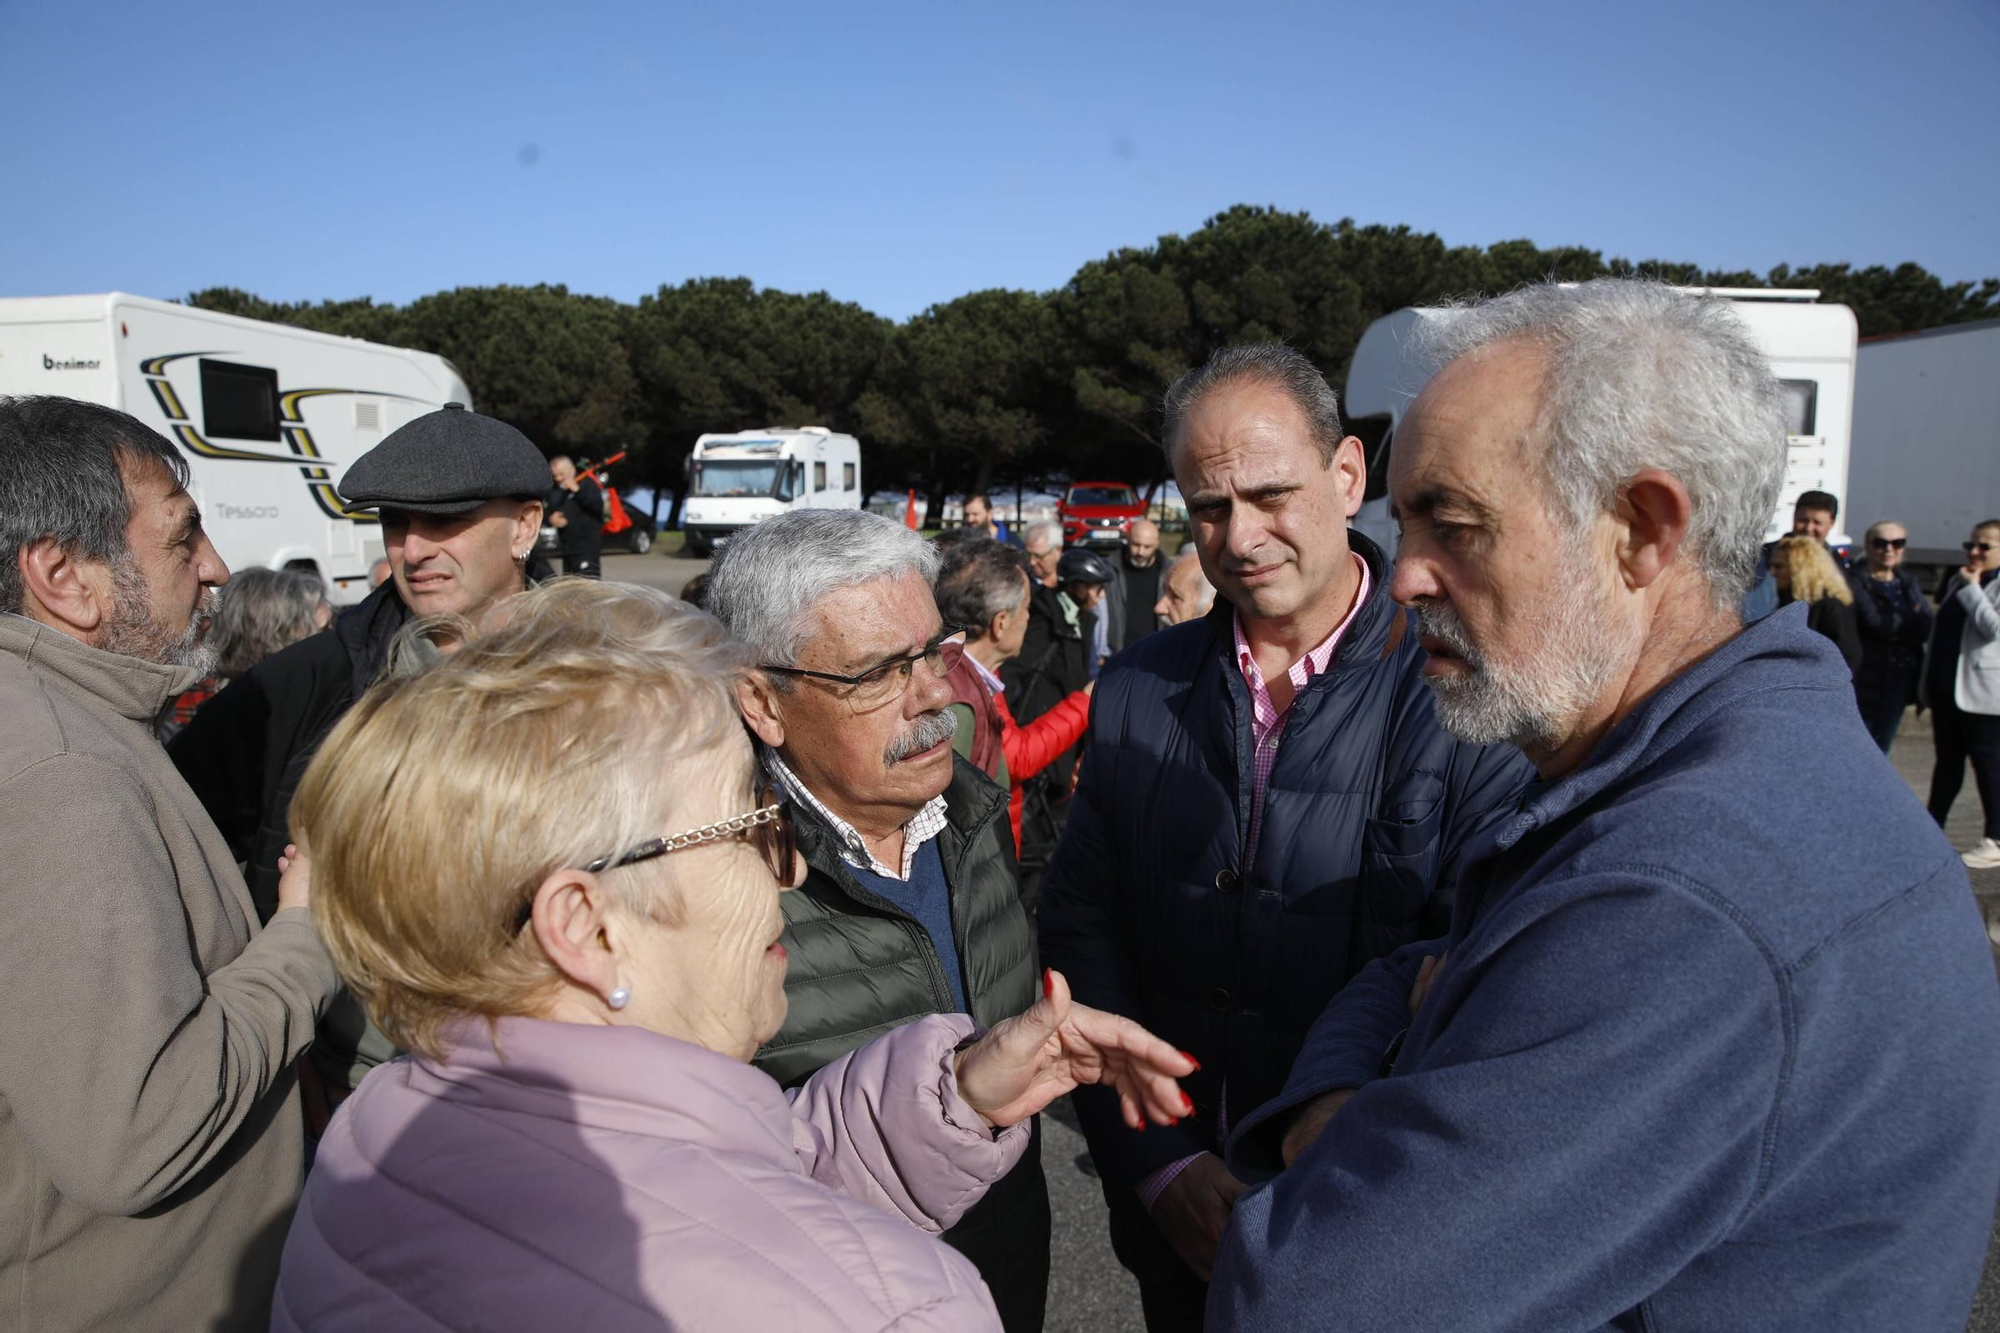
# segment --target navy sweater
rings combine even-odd
[[[1325,1011],[1280,1096],[1245,1119],[1229,1148],[1239,1171],[1272,1170],[1287,1110],[1326,1089],[1360,1088],[1293,1168],[1239,1201],[1217,1262],[1208,1313],[1210,1329],[1962,1330],[1981,1271],[2000,1187],[2000,986],[1962,864],[1863,730],[1838,652],[1789,607],[1747,629],[1644,702],[1569,776],[1534,791],[1462,877],[1450,936],[1373,963]],[[1405,1004],[1420,958],[1449,949],[1448,963],[1413,1021]],[[1384,1056],[1408,1028],[1388,1074]]]

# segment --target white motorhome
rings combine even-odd
[[[1789,532],[1796,496],[1809,489],[1828,492],[1841,502],[1841,521],[1846,522],[1850,438],[1853,412],[1857,326],[1853,312],[1844,305],[1819,303],[1817,289],[1698,288],[1693,290],[1728,299],[1768,357],[1783,390],[1788,436],[1788,463],[1784,485],[1766,535],[1767,541]],[[1387,465],[1397,424],[1435,369],[1418,351],[1423,322],[1454,317],[1452,309],[1405,307],[1372,322],[1359,342],[1350,365],[1342,408],[1347,429],[1362,440],[1368,460],[1364,504],[1353,525],[1393,554],[1397,537],[1387,504]],[[1843,532],[1829,536],[1835,546],[1848,542]]]
[[[217,551],[232,569],[253,566],[312,570],[325,579],[335,603],[355,602],[368,593],[367,571],[384,550],[374,513],[348,511],[335,489],[347,465],[397,427],[452,400],[471,406],[470,392],[457,369],[438,356],[117,293],[85,296],[0,299],[0,394],[56,394],[124,409],[175,441],[190,462],[192,492]]]
[[[860,447],[855,436],[833,433],[820,425],[728,433],[710,433],[699,436],[689,460],[690,482],[681,517],[688,553],[703,558],[726,543],[732,534],[778,513],[807,508],[861,508],[863,498]]]
[[[1903,524],[1909,536],[1908,562],[1955,569],[1964,562],[1960,545],[1975,524],[2000,514],[2000,320],[1986,320],[1866,340],[1859,345],[1850,485],[1855,530],[1885,518]]]

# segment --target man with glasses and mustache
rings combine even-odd
[[[0,974],[9,990],[0,1040],[0,1175],[9,1221],[0,1231],[0,1272],[13,1328],[266,1328],[284,1228],[299,1193],[303,1132],[293,1067],[339,981],[311,925],[305,880],[291,875],[278,886],[275,917],[261,925],[228,846],[154,738],[156,718],[214,662],[204,638],[227,570],[204,532],[185,461],[171,444],[126,413],[61,397],[0,398],[0,717],[0,801],[7,890],[0,899]]]
[[[1739,610],[1786,467],[1786,436],[1770,364],[1728,302],[1638,280],[1528,287],[1437,322],[1428,358],[1439,366],[1398,428],[1387,481],[1401,536],[1391,595],[1418,610],[1439,720],[1464,741],[1517,745],[1543,779],[1466,860],[1449,932],[1372,964],[1331,1003],[1309,1037],[1282,1095],[1246,1115],[1229,1144],[1230,1165],[1270,1183],[1240,1199],[1217,1261],[1208,1328],[1963,1329],[1987,1254],[2000,1175],[2000,985],[1964,867],[1858,723],[1845,659],[1790,606],[1745,627]]]
[[[736,537],[712,569],[707,607],[754,651],[762,669],[739,690],[740,707],[780,793],[792,806],[798,849],[808,868],[801,888],[784,895],[787,1018],[754,1062],[787,1087],[882,1033],[926,1014],[963,1012],[987,1026],[1026,1007],[1037,989],[1033,939],[1020,899],[1005,792],[955,752],[949,674],[964,652],[964,632],[942,622],[932,591],[941,558],[928,542],[891,520],[858,511],[808,510],[772,517]],[[1050,1211],[1037,1134],[1018,1166],[942,1237],[978,1266],[1010,1333],[1042,1327],[1049,1267]]]

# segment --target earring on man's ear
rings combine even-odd
[[[614,1010],[622,1010],[628,1005],[630,998],[630,989],[620,985],[607,995],[607,1005]]]

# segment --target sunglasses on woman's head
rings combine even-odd
[[[1907,538],[1890,538],[1877,537],[1870,540],[1871,546],[1877,549],[1885,549],[1902,550],[1906,548]]]

